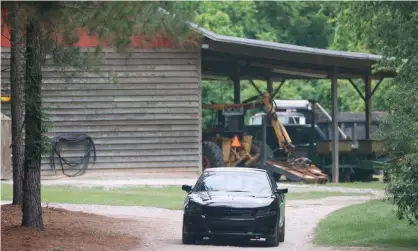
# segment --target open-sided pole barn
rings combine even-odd
[[[204,79],[214,76],[221,76],[230,78],[234,83],[234,103],[240,103],[240,80],[248,79],[253,80],[266,80],[266,90],[274,95],[278,92],[285,81],[291,79],[331,79],[332,107],[332,130],[332,182],[339,182],[339,148],[338,115],[338,79],[348,79],[353,85],[365,102],[366,134],[366,139],[371,142],[372,123],[371,116],[372,112],[371,99],[373,94],[383,79],[396,76],[396,72],[388,71],[372,72],[372,66],[383,58],[377,55],[359,53],[336,51],[299,46],[219,35],[202,28],[194,26],[204,34],[202,42],[202,71]],[[364,96],[353,82],[353,78],[364,80],[365,85]],[[372,91],[371,80],[379,80]],[[273,84],[276,81],[280,83],[274,91]]]
[[[157,169],[163,172],[178,170],[201,171],[201,81],[216,76],[231,78],[234,83],[234,103],[240,103],[240,81],[245,79],[266,80],[266,88],[271,93],[277,93],[286,79],[330,79],[332,86],[332,116],[338,119],[337,80],[342,78],[347,79],[363,79],[366,84],[364,99],[366,108],[367,134],[370,139],[371,113],[371,80],[395,76],[395,72],[385,72],[371,73],[371,66],[382,58],[375,55],[335,51],[225,36],[219,35],[191,24],[194,29],[201,34],[200,48],[172,48],[169,43],[161,42],[147,49],[136,49],[132,53],[125,55],[106,49],[103,54],[104,58],[97,66],[102,75],[90,72],[80,72],[75,69],[66,68],[74,74],[69,80],[65,79],[56,65],[47,58],[43,71],[43,98],[51,128],[48,135],[52,137],[60,134],[77,133],[85,133],[91,136],[96,143],[97,161],[93,168],[145,169]],[[9,71],[10,43],[2,37],[1,67],[2,73],[2,96],[9,94]],[[333,181],[338,183],[338,120],[334,118],[332,126],[332,139]],[[81,38],[79,47],[93,47],[98,42],[87,35]],[[83,154],[81,149],[68,151],[65,155],[76,158]],[[2,103],[2,112],[9,116],[10,112],[9,103]],[[49,170],[49,156],[43,159],[43,170]],[[117,77],[116,83],[107,77],[112,73]],[[282,83],[275,89],[273,85],[275,81]]]

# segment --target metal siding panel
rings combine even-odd
[[[140,116],[135,120],[122,120],[106,121],[106,125],[111,126],[130,126],[135,125],[133,126],[150,125],[166,125],[168,121],[164,120],[156,120],[158,121],[150,120],[142,120]],[[61,121],[53,127],[58,128],[67,126],[74,127],[75,122],[78,126],[84,127],[97,126],[103,126],[103,122],[101,121],[96,121],[83,120],[79,121]],[[186,124],[190,125],[193,124],[197,126],[199,125],[197,120],[193,119],[178,119],[180,120],[172,119],[168,119],[170,120],[170,124],[174,125],[181,124]]]
[[[182,168],[187,167],[192,168],[196,168],[196,164],[192,161],[174,161],[158,162],[150,161],[132,162],[122,161],[124,162],[114,163],[102,163],[90,164],[88,168],[112,169],[123,168],[169,168],[180,167]],[[46,162],[42,162],[42,164],[41,168],[44,170],[50,170],[49,160],[44,161]],[[60,169],[60,166],[56,166],[57,169]]]
[[[136,114],[140,115],[145,114],[194,114],[198,113],[198,109],[194,108],[135,108],[120,108],[96,109],[98,108],[90,109],[70,109],[72,110],[64,109],[52,109],[45,107],[45,111],[46,111],[51,115],[97,115],[104,114],[108,115],[113,114]]]
[[[194,149],[199,146],[194,143],[180,143],[167,143],[158,143],[138,144],[134,143],[128,144],[123,144],[115,142],[112,144],[97,144],[97,141],[95,145],[97,151],[125,151],[152,150],[175,149],[181,146],[181,149]],[[78,151],[73,149],[74,148],[66,145],[63,145],[62,148],[65,151]]]
[[[153,121],[162,119],[167,121],[168,124],[170,122],[166,120],[176,119],[174,120],[183,119],[194,119],[198,120],[199,114],[145,114],[139,115],[135,113],[131,114],[114,114],[110,117],[109,114],[93,115],[80,115],[76,116],[70,115],[49,115],[48,117],[51,122],[66,121],[108,121],[121,120],[119,121],[128,120],[153,120]]]
[[[155,83],[155,84],[162,83],[194,83],[198,80],[196,76],[189,77],[187,76],[183,77],[177,76],[165,76],[161,75],[161,76],[134,77],[118,78],[116,80],[111,77],[84,78],[72,78],[68,77],[68,78],[64,77],[60,78],[43,78],[43,84],[104,84],[122,84]],[[6,84],[10,84],[10,78],[2,78],[2,83]]]
[[[177,155],[177,156],[170,153],[171,154],[163,155],[156,155],[134,156],[102,156],[96,159],[96,165],[102,163],[118,163],[127,161],[128,162],[143,162],[141,161],[152,162],[179,161],[198,161],[198,156],[200,155],[191,156],[193,155],[180,155],[182,156]],[[80,159],[80,156],[76,157],[72,157],[66,158],[70,161],[76,161]],[[45,161],[49,161],[49,157],[43,157],[44,162]]]
[[[55,126],[49,130],[49,132],[58,133],[65,133],[69,131],[84,133],[88,133],[99,132],[103,133],[106,132],[134,132],[157,131],[161,131],[159,132],[166,131],[196,131],[196,124],[172,125],[173,124],[168,125],[164,124],[165,125],[146,125],[132,126],[128,125],[124,126],[116,126],[108,125],[104,128],[103,125],[89,126],[84,126],[81,128],[74,128],[74,126]]]
[[[42,94],[46,97],[54,97],[58,96],[62,97],[63,96],[68,97],[75,96],[73,97],[85,96],[83,97],[90,96],[111,96],[109,95],[116,96],[135,96],[160,95],[158,94],[165,95],[198,95],[199,91],[198,89],[194,90],[187,89],[187,90],[183,89],[177,90],[178,89],[166,90],[168,89],[162,90],[148,90],[150,89],[144,90],[126,90],[121,89],[117,90],[96,90],[76,91],[58,90],[56,91],[44,90]]]
[[[161,95],[149,96],[138,96],[130,97],[132,96],[122,97],[52,97],[54,98],[44,97],[43,100],[45,102],[58,102],[62,103],[69,102],[69,103],[78,102],[94,103],[99,102],[109,102],[113,105],[121,104],[118,102],[132,102],[136,101],[141,102],[147,102],[159,100],[172,101],[181,101],[185,102],[196,101],[200,101],[196,95],[177,95],[173,96],[165,95],[167,96]]]
[[[151,132],[147,131],[129,132],[91,132],[87,134],[93,138],[93,139],[104,138],[129,138],[133,137],[142,138],[146,138],[173,137],[198,137],[198,130],[197,127],[195,131],[161,131]],[[57,133],[48,132],[44,135],[53,137]]]
[[[94,72],[107,73],[111,71],[116,72],[141,72],[146,71],[144,72],[153,71],[191,71],[196,70],[196,65],[174,65],[176,66],[170,65],[130,65],[108,66],[103,65],[99,67],[101,68],[96,68]],[[74,67],[68,67],[64,68],[57,66],[42,66],[42,70],[44,73],[55,72],[59,71],[60,72],[64,71],[66,73],[71,74],[71,72],[79,72],[80,70]],[[2,73],[10,72],[10,67],[2,67]]]
[[[202,97],[202,91],[200,91],[199,94],[199,103],[198,101],[199,109],[199,114],[198,118],[199,122],[199,145],[198,143],[199,150],[198,148],[199,156],[199,161],[198,170],[199,174],[201,174],[203,170],[203,165],[202,156],[203,158],[202,151],[202,136],[203,134],[202,129],[202,125],[201,127],[203,121],[202,120],[202,101],[201,103]],[[199,79],[198,81],[199,89],[202,90],[202,75],[201,66],[202,58],[201,60],[202,54],[201,56],[201,52],[199,49],[198,60],[198,71]]]
[[[138,59],[124,59],[126,58],[115,59],[111,58],[111,59],[104,58],[106,59],[101,60],[100,64],[93,65],[95,66],[99,66],[103,65],[110,66],[133,65],[196,65],[198,60],[192,59]],[[53,66],[55,65],[52,59],[46,59],[45,62],[45,66]]]
[[[89,90],[120,90],[121,88],[127,90],[143,90],[148,89],[153,90],[158,89],[156,90],[164,89],[168,90],[177,89],[196,89],[195,84],[191,83],[170,83],[160,84],[156,83],[146,84],[130,84],[132,83],[124,84],[103,84],[99,83],[81,84],[57,84],[49,84],[42,87],[42,91],[65,91],[72,90],[70,91]],[[9,91],[10,89],[7,85],[2,89]]]
[[[87,84],[89,85],[83,84],[73,84],[69,85],[59,84],[51,84],[47,85],[42,88],[43,91],[50,90],[54,91],[71,90],[75,91],[78,90],[117,90],[122,88],[129,90],[142,90],[149,89],[153,90],[154,89],[161,90],[168,89],[166,90],[179,89],[196,89],[195,84],[191,83],[183,84],[185,83],[175,83],[157,84],[152,84]]]
[[[49,57],[43,67],[43,102],[51,129],[46,135],[52,137],[60,134],[75,133],[86,133],[92,137],[95,143],[98,158],[96,163],[88,168],[139,168],[184,167],[199,169],[201,159],[201,143],[200,50],[178,49],[140,49],[129,55],[124,55],[105,49],[104,57],[95,67],[95,71],[85,72],[70,67],[64,68],[55,66]],[[3,48],[1,53],[2,85],[2,93],[9,93],[10,82],[9,78],[10,74],[9,64],[10,50]],[[63,155],[77,159],[83,155],[82,148],[74,149],[64,147]],[[49,156],[43,156],[42,161],[42,169],[49,170]],[[10,104],[2,104],[2,112],[10,116]]]
[[[176,149],[148,149],[139,151],[135,150],[102,150],[97,154],[98,158],[105,157],[110,157],[114,158],[119,157],[137,157],[144,156],[149,157],[154,156],[158,157],[159,156],[197,156],[195,148],[187,149],[180,148]],[[86,153],[81,150],[73,151],[66,151],[61,155],[67,158],[78,158]]]
[[[99,108],[103,109],[108,108],[194,108],[198,106],[198,102],[195,101],[191,102],[192,101],[186,102],[182,101],[172,102],[169,101],[165,102],[156,101],[142,102],[126,102],[118,103],[104,102],[99,101],[95,102],[71,102],[74,104],[71,104],[72,108],[77,109],[83,108],[84,109],[90,109]],[[44,100],[43,104],[50,109],[67,109],[67,104],[64,102],[45,102]]]

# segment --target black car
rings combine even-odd
[[[285,232],[285,195],[289,189],[278,189],[272,173],[266,170],[251,168],[228,168],[214,168],[206,169],[199,178],[194,186],[187,185],[183,185],[181,189],[188,193],[184,203],[182,239],[184,244],[193,244],[197,241],[207,237],[211,238],[222,237],[253,239],[265,238],[268,245],[273,246],[278,246],[280,242],[284,242]]]

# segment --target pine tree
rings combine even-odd
[[[95,1],[83,2],[33,1],[33,2],[19,2],[19,10],[23,13],[21,26],[26,26],[26,52],[25,56],[26,68],[24,85],[25,97],[25,140],[24,167],[22,219],[22,225],[42,230],[43,224],[41,202],[41,192],[40,175],[42,154],[46,149],[45,139],[42,135],[46,130],[41,98],[42,76],[41,66],[46,55],[52,55],[55,64],[64,67],[72,66],[85,70],[91,69],[92,62],[100,59],[96,56],[102,47],[97,47],[94,53],[85,52],[73,46],[78,42],[80,30],[84,29],[93,34],[97,34],[100,41],[109,45],[119,51],[127,51],[133,35],[139,35],[142,40],[152,40],[158,37],[165,37],[176,41],[178,46],[183,46],[185,41],[193,42],[193,38],[189,41],[189,29],[186,21],[192,19],[196,5],[192,3],[172,2],[125,2],[121,1],[109,2],[99,2]],[[15,68],[16,62],[11,62],[11,68]],[[18,31],[14,28],[13,33]]]
[[[19,2],[12,2],[10,5],[11,47],[10,65],[14,67],[10,67],[10,94],[13,98],[11,100],[12,137],[12,159],[13,181],[13,205],[22,205],[23,199],[23,182],[24,174],[23,170],[24,162],[24,116],[24,98],[23,81],[22,77],[23,73],[23,59],[21,42],[22,36],[20,28],[18,13],[19,6]]]

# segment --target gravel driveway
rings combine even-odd
[[[141,246],[135,250],[176,251],[200,250],[204,251],[241,250],[266,250],[264,244],[255,242],[242,244],[238,247],[233,245],[228,247],[228,243],[220,245],[213,243],[204,242],[196,245],[185,245],[181,244],[182,211],[143,207],[62,204],[52,203],[50,206],[114,217],[130,218],[137,223],[123,230],[129,235],[139,235],[142,239]],[[313,200],[287,201],[286,214],[286,240],[277,248],[266,248],[270,250],[303,251],[341,251],[345,250],[356,251],[366,249],[318,247],[312,244],[313,235],[316,226],[320,220],[333,211],[352,204],[361,203],[373,198],[383,197],[383,192],[370,189],[361,189],[280,183],[279,187],[289,188],[289,193],[293,193],[317,191],[352,192],[363,193],[363,195],[356,196],[330,197]],[[121,187],[135,185],[165,186],[169,185],[194,184],[196,178],[190,177],[165,179],[160,177],[139,178],[135,177],[128,179],[124,176],[116,179],[114,175],[106,179],[93,179],[80,177],[71,179],[43,180],[42,185],[67,185],[85,187],[98,186],[109,187]],[[2,201],[2,204],[11,202]]]
[[[81,211],[115,217],[129,218],[138,223],[124,230],[128,235],[139,235],[142,239],[141,245],[137,250],[175,251],[200,250],[204,251],[241,250],[266,250],[262,242],[254,242],[246,243],[240,247],[225,243],[221,245],[207,241],[196,245],[183,245],[181,241],[182,211],[153,208],[125,206],[83,205],[67,204],[49,204],[49,206],[64,208],[70,210]],[[364,202],[372,198],[368,196],[347,196],[345,197],[331,197],[315,200],[311,200],[287,201],[286,216],[286,240],[279,247],[273,248],[266,248],[272,250],[283,250],[290,251],[294,250],[301,251],[308,251],[355,250],[353,249],[339,249],[315,246],[311,242],[313,238],[314,229],[320,220],[333,211],[346,206]]]

